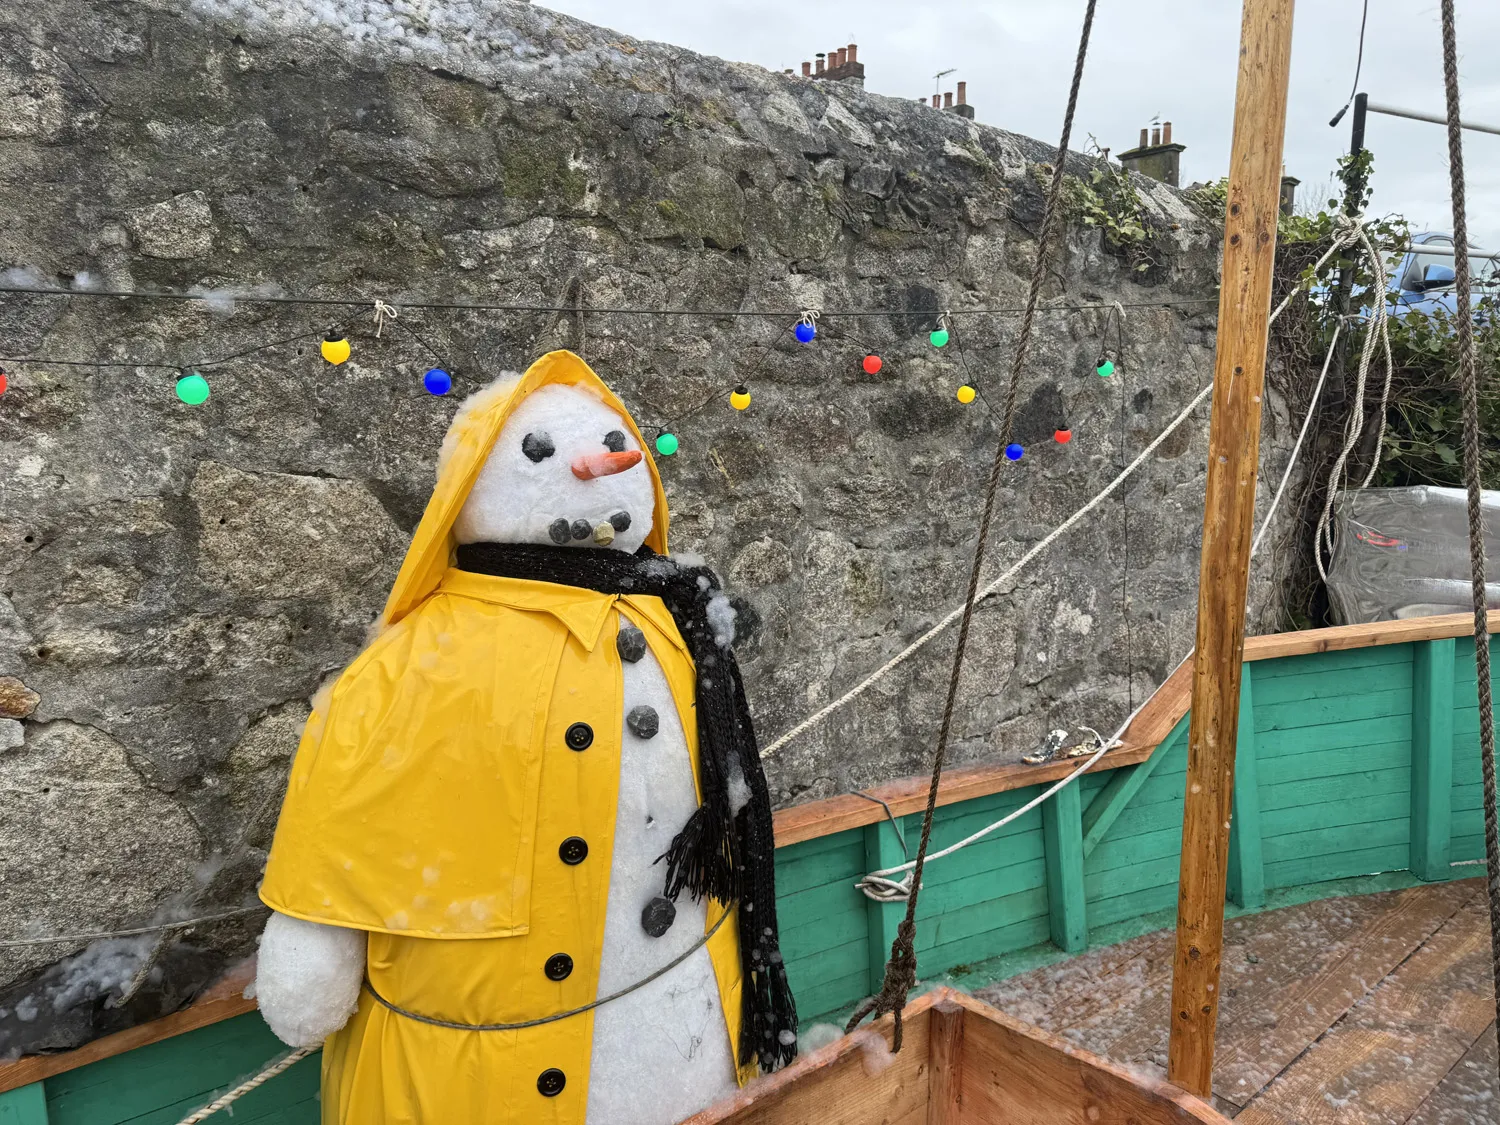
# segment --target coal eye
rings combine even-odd
[[[612,430],[605,434],[603,441],[606,448],[612,452],[623,452],[625,449],[625,436],[622,431],[616,430]]]
[[[540,462],[555,453],[554,443],[546,433],[527,433],[524,437],[522,443],[523,452],[527,458],[534,462]]]

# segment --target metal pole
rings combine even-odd
[[[1368,102],[1368,112],[1447,126],[1447,119],[1440,115],[1429,114],[1418,111]],[[1459,124],[1461,129],[1491,134],[1500,135],[1500,126],[1491,125],[1475,122],[1461,122]]]

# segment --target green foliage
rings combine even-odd
[[[1228,189],[1228,179],[1226,175],[1211,183],[1187,190],[1184,194],[1187,201],[1205,217],[1222,223],[1226,213]]]
[[[1151,221],[1127,170],[1104,161],[1090,171],[1086,180],[1066,174],[1063,186],[1063,203],[1067,214],[1086,225],[1100,228],[1107,247],[1123,255],[1134,271],[1143,273],[1158,261]]]

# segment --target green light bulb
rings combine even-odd
[[[949,342],[950,337],[947,330],[940,328],[930,333],[930,341],[933,346],[941,348]]]
[[[175,385],[177,397],[184,403],[190,405],[200,405],[210,397],[210,388],[208,383],[201,374],[195,371],[180,378]]]
[[[658,436],[655,443],[655,447],[658,453],[663,456],[671,456],[679,450],[679,440],[675,435],[666,431]]]
[[[1113,375],[1115,371],[1115,366],[1112,360],[1104,357],[1098,364],[1096,370],[1098,375],[1102,377],[1109,377]]]

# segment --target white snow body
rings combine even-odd
[[[699,804],[684,731],[662,668],[649,650],[638,663],[623,662],[623,712],[643,704],[655,708],[661,724],[651,739],[637,738],[622,719],[621,774],[598,992],[605,996],[647,977],[691,947],[704,933],[707,905],[681,896],[673,926],[659,938],[651,938],[642,927],[642,909],[662,891],[665,863],[655,863]],[[706,948],[700,948],[680,965],[635,991],[596,1009],[587,1113],[588,1125],[666,1125],[689,1116],[737,1089],[733,1054],[712,962]]]
[[[666,865],[656,862],[699,804],[685,733],[662,668],[650,650],[637,663],[623,661],[620,783],[598,994],[609,995],[655,973],[702,938],[708,905],[681,897],[672,927],[654,939],[642,927],[642,911],[662,890]],[[630,513],[631,523],[607,548],[635,552],[652,525],[654,494],[646,465],[591,479],[579,479],[571,465],[602,450],[605,434],[622,430],[627,451],[639,448],[618,414],[584,388],[555,386],[540,388],[518,406],[503,429],[454,527],[459,542],[550,543],[549,526],[559,518],[599,524],[620,510]],[[734,1054],[709,952],[701,947],[681,964],[643,986],[595,1010],[586,1119],[589,1125],[671,1125],[736,1091]],[[364,933],[272,915],[262,941],[256,989],[271,1029],[293,1046],[316,1042],[346,1023],[364,971]],[[651,739],[638,738],[624,717],[641,704],[656,710],[660,729]],[[527,434],[544,434],[556,452],[537,461],[522,452]],[[569,543],[580,549],[600,549],[590,538]]]

